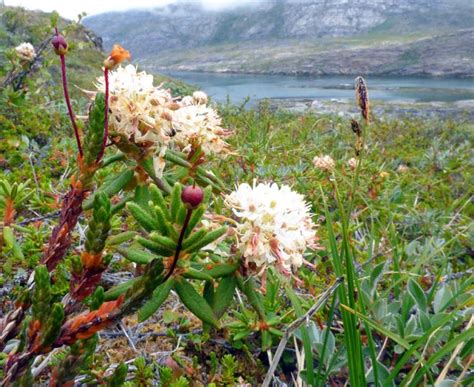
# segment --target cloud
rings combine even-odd
[[[131,3],[130,0],[82,0],[78,1],[60,0],[5,0],[5,5],[18,6],[22,6],[29,9],[37,9],[49,12],[56,10],[63,16],[69,18],[75,18],[79,13],[84,12],[90,15],[110,11],[117,11],[135,8],[148,8],[157,7],[176,2],[186,2],[186,0],[135,0]],[[219,10],[232,7],[241,6],[249,6],[258,4],[265,0],[187,0],[190,2],[201,3],[206,9],[215,10]]]
[[[259,4],[265,0],[202,0],[201,2],[205,8],[210,9],[217,10],[236,7],[247,6],[254,6]]]

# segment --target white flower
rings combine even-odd
[[[188,152],[199,147],[206,154],[214,153],[219,154],[226,153],[228,149],[228,144],[222,139],[228,135],[228,132],[221,127],[221,119],[215,110],[202,104],[183,105],[172,113],[172,125],[176,133],[173,139],[173,143],[177,145],[182,151]]]
[[[111,131],[111,135],[124,135],[129,142],[140,145],[155,152],[154,166],[156,171],[160,176],[164,163],[164,150],[169,143],[172,130],[171,119],[171,109],[174,104],[172,97],[169,91],[153,85],[153,76],[144,72],[137,73],[137,69],[132,64],[125,67],[119,67],[114,71],[109,73],[109,107],[111,112],[109,116],[109,124]],[[100,91],[105,92],[105,82],[104,77],[99,77],[96,87]]]
[[[30,62],[33,61],[36,56],[35,50],[32,44],[31,43],[23,42],[15,48],[17,54],[20,59],[26,61]]]
[[[262,183],[257,185],[254,181],[253,186],[244,183],[238,186],[236,190],[225,198],[226,206],[231,209],[238,220],[236,228],[238,236],[238,247],[247,263],[253,263],[256,270],[264,269],[267,265],[276,265],[278,269],[286,273],[301,266],[303,262],[303,254],[307,248],[316,246],[315,225],[312,220],[309,210],[309,206],[305,201],[303,196],[293,191],[286,184],[280,187],[276,184]]]
[[[208,97],[206,93],[202,91],[195,91],[192,96],[194,103],[206,105],[208,102]]]
[[[315,156],[313,160],[313,164],[316,168],[321,170],[324,171],[330,171],[335,168],[335,163],[331,156],[327,155],[323,155],[325,156]]]
[[[192,96],[184,96],[181,100],[180,102],[181,106],[198,105],[206,105],[208,102],[208,97],[206,93],[202,91],[196,91],[194,92],[193,92]]]
[[[411,169],[406,165],[402,164],[401,163],[397,169],[398,172],[401,173],[405,173],[409,171]]]
[[[193,97],[188,95],[189,96],[185,96],[181,99],[180,104],[182,106],[186,106],[193,105],[194,103],[194,101]]]
[[[352,159],[349,159],[347,163],[350,169],[353,171],[357,168],[358,162],[359,161],[355,158],[350,158]]]

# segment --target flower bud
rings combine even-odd
[[[130,59],[130,55],[129,51],[128,51],[121,46],[117,44],[115,44],[112,49],[111,53],[110,54],[104,62],[104,67],[110,70],[112,70],[115,66],[119,64],[123,61],[127,59]]]
[[[51,42],[54,50],[56,54],[61,56],[66,54],[68,50],[68,45],[65,39],[62,35],[56,34],[53,38]]]
[[[183,190],[181,196],[181,200],[191,208],[193,209],[198,207],[202,202],[203,201],[204,193],[202,189],[200,187],[196,186],[186,186]]]

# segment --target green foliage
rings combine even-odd
[[[49,274],[47,269],[45,265],[41,265],[36,268],[35,273],[35,287],[32,298],[32,317],[33,321],[39,321],[43,327],[44,326],[49,316],[51,305],[52,296],[51,291],[51,287]]]
[[[95,254],[101,253],[104,248],[106,240],[110,230],[111,205],[109,199],[105,193],[99,192],[94,196],[93,211],[92,216],[89,222],[86,237],[85,245],[86,251]]]
[[[47,348],[54,343],[54,342],[59,335],[60,331],[64,318],[64,311],[62,303],[56,303],[52,305],[50,313],[45,325],[45,329],[42,335],[42,340],[41,345]]]
[[[217,327],[218,325],[217,319],[211,307],[207,302],[194,288],[189,282],[183,279],[177,279],[175,285],[175,289],[184,305],[195,315],[199,318],[204,322],[212,325]]]
[[[153,292],[151,298],[139,309],[138,315],[139,321],[144,321],[154,314],[163,303],[168,297],[171,290],[175,285],[175,281],[172,277],[165,282],[157,287]]]
[[[128,370],[127,364],[121,363],[116,367],[113,374],[110,377],[107,382],[107,386],[110,387],[119,387],[124,385],[127,376]]]
[[[150,365],[147,364],[146,359],[142,357],[138,357],[133,363],[136,368],[134,379],[135,385],[148,385],[153,379],[154,374],[153,369]]]
[[[105,99],[104,94],[98,93],[95,97],[89,112],[89,121],[85,131],[84,142],[84,160],[86,165],[91,166],[97,159],[102,145],[104,133],[104,121]]]
[[[131,181],[133,177],[133,171],[129,169],[125,169],[125,170],[117,174],[113,174],[108,180],[108,181],[101,186],[97,191],[95,195],[88,199],[85,202],[83,206],[85,210],[91,209],[93,205],[95,196],[100,193],[105,193],[109,198],[118,193],[126,187]]]
[[[62,384],[73,381],[77,372],[81,370],[86,371],[92,362],[93,356],[97,346],[98,340],[97,334],[86,340],[80,340],[72,345],[67,349],[65,354],[60,361],[56,368],[57,372],[55,376],[55,380],[58,384]]]

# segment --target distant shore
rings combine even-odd
[[[396,118],[403,117],[432,118],[451,119],[474,120],[474,100],[468,100],[453,102],[420,102],[398,101],[375,101],[371,102],[371,110],[373,115],[380,118],[385,117]],[[267,103],[269,109],[275,111],[279,110],[296,113],[336,114],[345,117],[357,117],[359,113],[353,101],[344,98],[342,99],[322,100],[300,99],[266,99],[259,102],[260,107]]]

